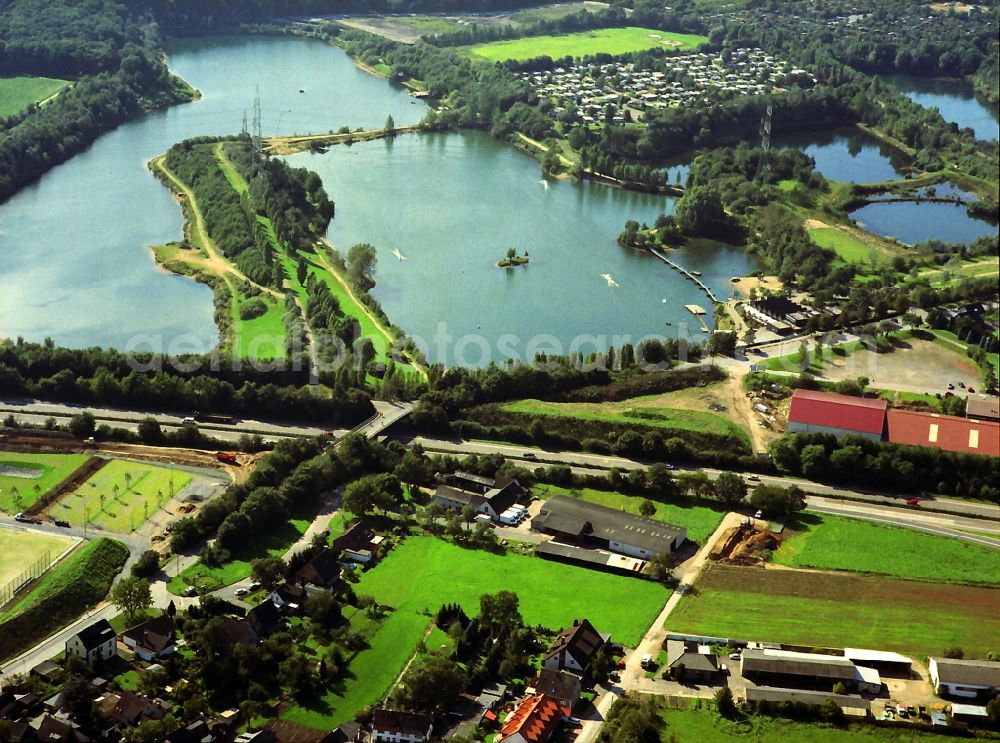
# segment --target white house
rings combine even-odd
[[[967,698],[975,698],[981,695],[985,696],[1000,690],[1000,662],[977,660],[967,660],[930,657],[928,664],[929,675],[936,692],[942,695]]]
[[[84,659],[91,667],[99,660],[105,660],[116,656],[117,635],[107,620],[102,619],[84,628],[66,640],[65,645],[66,655],[75,655]]]
[[[432,718],[422,714],[403,712],[381,709],[374,712],[372,722],[372,738],[378,743],[419,743],[429,740],[433,730]]]

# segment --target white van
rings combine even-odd
[[[642,656],[640,664],[642,668],[647,669],[652,665],[653,659],[652,654],[646,654]]]

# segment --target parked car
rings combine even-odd
[[[955,385],[952,383],[948,383],[947,388],[949,390],[953,390],[955,389]]]
[[[728,656],[730,660],[735,660],[737,661],[741,659],[741,655],[740,652],[736,651],[731,653]]]
[[[239,587],[234,592],[236,596],[244,596],[249,593],[249,589],[245,587]]]
[[[896,712],[899,717],[905,719],[909,718],[908,717],[907,711],[903,704],[897,704],[896,708]]]
[[[23,523],[35,524],[39,522],[34,518],[23,513],[24,512],[19,512],[14,517],[16,521]]]
[[[759,519],[763,517],[763,513],[762,510],[757,510],[754,515],[754,519],[755,518]]]
[[[255,581],[249,585],[249,591],[254,591],[259,590],[262,586],[263,585],[259,582]]]
[[[905,708],[907,709],[906,710],[907,714],[911,716],[911,717],[915,717],[917,714],[916,708],[914,706],[910,705]]]

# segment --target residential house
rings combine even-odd
[[[422,714],[379,709],[374,712],[372,722],[372,739],[377,743],[418,743],[429,740],[433,731],[433,726],[431,718]]]
[[[587,619],[575,620],[573,626],[561,630],[546,654],[542,662],[542,667],[553,670],[567,670],[583,676],[589,669],[592,663],[599,653],[604,650],[610,641],[610,635],[599,633]]]
[[[296,576],[296,582],[320,587],[329,590],[336,590],[343,585],[341,563],[339,557],[339,550],[326,549],[319,553],[297,571]]]
[[[966,698],[986,697],[1000,690],[1000,662],[977,660],[951,659],[931,656],[928,661],[928,669],[931,682],[938,694]]]
[[[50,715],[46,714],[30,723],[35,730],[36,739],[42,743],[88,743],[90,739],[76,726],[68,721],[60,720]]]
[[[528,696],[506,719],[496,739],[498,743],[543,743],[551,738],[565,718],[570,717],[571,710],[562,706],[553,699],[542,694]]]
[[[717,658],[708,646],[703,646],[678,640],[667,640],[667,653],[666,668],[676,680],[705,684],[710,683],[718,678],[719,669]]]
[[[134,652],[136,656],[144,660],[149,661],[167,656],[174,652],[176,643],[175,624],[173,618],[165,614],[158,617],[151,619],[124,632],[122,636],[123,644]]]
[[[364,518],[351,526],[340,535],[332,540],[330,549],[336,553],[346,550],[365,550],[371,548],[372,541],[376,535],[374,531]]]
[[[264,600],[248,612],[244,620],[260,638],[266,637],[284,628],[285,624],[284,618],[276,605],[268,600]]]
[[[569,671],[542,668],[538,676],[531,685],[533,691],[529,690],[529,694],[542,694],[554,700],[562,707],[572,711],[579,699],[582,689],[582,681],[580,676]]]
[[[122,725],[133,727],[138,725],[147,720],[159,720],[165,715],[162,707],[150,700],[131,692],[125,691],[120,694],[119,701],[111,711],[110,717]]]
[[[595,549],[604,549],[644,560],[649,560],[661,554],[670,554],[681,546],[687,537],[685,528],[650,519],[565,496],[553,496],[544,503],[538,515],[532,519],[531,529],[552,535],[560,542]]]
[[[260,635],[251,624],[244,619],[224,618],[225,625],[229,641],[232,644],[254,645],[260,642]]]
[[[332,733],[332,743],[355,743],[364,740],[366,736],[364,727],[359,723],[354,721],[350,721],[340,724]]]
[[[303,586],[291,583],[287,583],[276,588],[267,596],[267,600],[274,604],[283,614],[296,614],[303,606],[308,595],[307,589]]]
[[[117,635],[107,620],[103,619],[89,625],[67,639],[65,643],[65,655],[75,655],[82,658],[92,667],[99,661],[110,659],[116,655]]]

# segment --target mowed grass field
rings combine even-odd
[[[811,240],[820,247],[831,249],[844,261],[851,264],[869,264],[886,262],[885,256],[875,249],[842,230],[832,227],[826,227],[807,230]]]
[[[325,730],[353,717],[357,711],[380,700],[423,638],[433,614],[444,603],[459,602],[468,614],[477,615],[480,595],[510,589],[520,596],[520,610],[527,624],[559,629],[577,618],[586,617],[602,632],[610,632],[614,641],[634,646],[665,603],[669,592],[659,584],[587,570],[523,555],[500,555],[478,550],[468,550],[432,537],[409,537],[372,570],[364,573],[354,589],[358,595],[372,595],[378,602],[394,609],[368,638],[369,646],[351,661],[345,685],[335,687],[310,706],[295,706],[282,715],[285,719]],[[352,629],[357,621],[367,626],[366,636],[373,627],[361,614],[351,619]]]
[[[773,561],[790,567],[844,570],[853,572],[883,574],[902,578],[1000,585],[1000,550],[951,538],[917,532],[899,527],[826,515],[807,514],[800,517],[802,522],[774,554]]]
[[[574,418],[612,423],[636,425],[723,435],[731,435],[749,441],[748,434],[738,425],[716,413],[687,409],[667,407],[668,403],[659,400],[659,396],[649,396],[609,403],[567,403],[544,401],[533,399],[520,400],[502,405],[504,410],[526,414]]]
[[[719,716],[712,700],[691,700],[690,708],[662,709],[660,713],[667,726],[661,732],[661,739],[666,743],[672,734],[678,741],[697,741],[701,743],[731,743],[741,741],[756,743],[763,741],[785,741],[797,743],[913,743],[917,741],[941,741],[941,735],[922,731],[909,724],[901,728],[884,728],[865,723],[838,726],[817,722],[801,722],[789,719],[764,715],[745,717],[735,721],[727,720]]]
[[[995,638],[1000,637],[1000,589],[839,574],[710,564],[693,591],[684,597],[667,622],[667,630],[739,639],[833,647],[860,647],[896,651],[912,655],[942,654],[948,647],[962,647],[966,657],[984,657],[995,648]]]
[[[547,55],[554,59],[570,56],[578,58],[599,53],[617,55],[654,48],[664,48],[684,51],[693,50],[708,39],[699,35],[675,33],[638,27],[599,29],[562,35],[544,35],[486,43],[464,48],[472,56],[494,62],[508,60],[524,60]]]
[[[135,529],[172,497],[190,483],[192,476],[186,472],[166,467],[126,460],[112,460],[74,491],[65,495],[47,509],[47,513],[54,518],[66,520],[73,526],[83,526],[85,515],[90,525],[109,531],[125,533]]]
[[[5,118],[21,112],[31,104],[39,102],[53,95],[70,83],[66,80],[44,77],[15,76],[13,77],[0,77],[0,118]]]
[[[45,495],[65,479],[88,459],[87,455],[63,454],[46,454],[8,451],[0,451],[0,510],[13,514],[23,510]],[[27,477],[4,474],[5,467],[36,475]]]
[[[653,501],[656,511],[652,518],[687,528],[689,540],[702,544],[717,528],[725,512],[704,506],[691,506]],[[614,491],[597,490],[589,488],[570,489],[552,485],[537,485],[532,488],[533,494],[543,499],[558,495],[577,497],[585,501],[615,509],[621,509],[634,514],[639,514],[639,507],[645,497],[627,495]]]
[[[75,540],[60,536],[0,527],[0,587],[5,586],[9,581],[13,580],[34,563],[49,553],[53,560]]]

